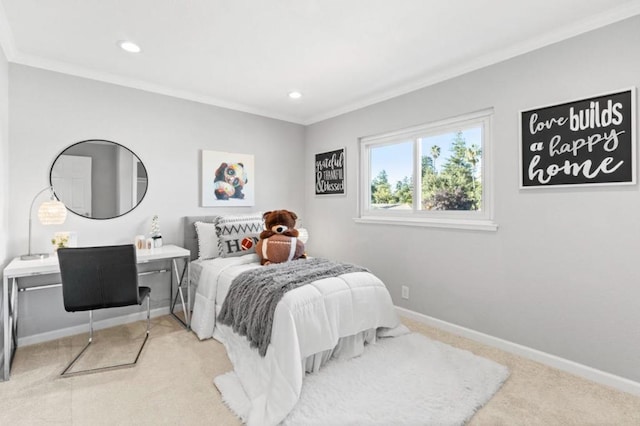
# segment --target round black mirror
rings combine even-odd
[[[80,216],[96,219],[109,219],[124,215],[139,205],[146,193],[148,185],[148,177],[146,169],[139,157],[126,147],[114,142],[103,140],[87,140],[73,144],[60,153],[53,163],[50,172],[50,183],[57,198],[64,203],[68,210]]]

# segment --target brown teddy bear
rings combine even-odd
[[[281,263],[300,258],[305,258],[305,252],[304,243],[298,239],[299,233],[295,226],[297,215],[293,212],[286,210],[276,210],[264,213],[263,217],[265,225],[265,229],[260,235],[260,239],[256,246],[256,251],[263,265],[271,263]]]

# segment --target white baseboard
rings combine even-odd
[[[18,338],[18,346],[26,346],[53,340],[74,335],[88,332],[88,321],[87,324],[80,325],[38,334]],[[96,321],[93,322],[94,330],[102,329],[146,319],[146,310],[122,316]],[[168,315],[170,312],[169,306],[152,309],[150,313],[152,318],[159,316]]]
[[[437,319],[429,316],[396,306],[396,310],[400,315],[424,324],[473,340],[540,363],[615,389],[635,395],[640,396],[640,383],[572,361],[525,346],[482,333],[474,330]]]

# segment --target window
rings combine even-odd
[[[368,137],[360,139],[360,157],[361,177],[359,222],[368,222],[491,230],[496,230],[497,226],[492,221],[490,142],[492,109],[381,135]]]

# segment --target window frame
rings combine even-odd
[[[493,201],[492,134],[493,108],[482,110],[391,132],[359,138],[359,164],[360,168],[358,190],[358,216],[355,221],[361,223],[373,223],[399,225],[496,231],[498,226],[493,220]],[[466,211],[443,211],[421,210],[419,204],[422,191],[421,166],[422,156],[420,139],[466,129],[481,126],[482,136],[482,154],[480,168],[480,173],[482,184],[482,210]],[[388,210],[371,208],[371,148],[409,141],[413,142],[413,205],[411,210]]]

